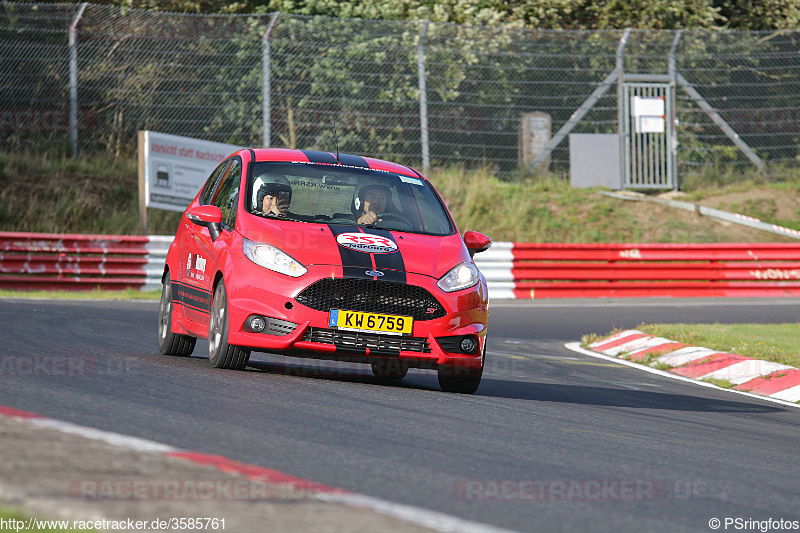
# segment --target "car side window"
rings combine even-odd
[[[242,165],[241,161],[237,159],[233,159],[230,166],[221,181],[214,196],[212,204],[219,208],[222,214],[222,220],[223,226],[233,227],[235,223]]]
[[[200,199],[201,204],[208,205],[215,185],[222,174],[230,162],[230,160],[224,161],[213,171],[203,187]]]

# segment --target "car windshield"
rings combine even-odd
[[[451,235],[455,229],[443,205],[429,183],[423,179],[388,172],[344,166],[322,165],[306,163],[260,162],[250,165],[246,193],[248,212],[258,216],[307,222],[363,226],[434,235]]]

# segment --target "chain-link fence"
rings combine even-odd
[[[545,118],[548,140],[570,133],[618,133],[619,118],[618,72],[668,76],[676,88],[677,163],[679,170],[700,165],[753,165],[746,148],[767,164],[798,164],[800,134],[800,32],[632,31],[622,47],[624,31],[543,31],[506,26],[486,27],[424,22],[371,21],[281,14],[249,15],[184,15],[87,4],[1,3],[0,10],[0,146],[4,150],[61,147],[67,152],[133,154],[137,130],[144,129],[248,146],[263,145],[335,151],[334,118],[340,151],[381,157],[421,167],[453,164],[488,165],[503,173],[513,171],[523,160],[523,118],[532,114]],[[549,169],[569,170],[568,142],[550,143],[547,148]]]

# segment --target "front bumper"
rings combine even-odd
[[[415,319],[411,336],[354,332],[329,329],[329,310],[321,311],[299,303],[295,298],[301,291],[318,280],[334,277],[330,267],[313,266],[301,279],[280,278],[281,283],[238,284],[226,281],[228,288],[229,343],[254,350],[294,356],[366,362],[379,358],[398,358],[410,367],[433,368],[443,365],[471,368],[481,368],[488,318],[488,299],[485,281],[469,289],[448,294],[440,290],[432,278],[406,273],[407,284],[425,288],[445,309],[442,317],[430,320]],[[477,342],[477,348],[472,354],[462,353],[458,350],[458,338],[471,335]],[[252,315],[264,316],[267,325],[262,332],[254,332],[247,326]],[[238,276],[232,279],[244,279]]]

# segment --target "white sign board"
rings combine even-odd
[[[242,147],[238,146],[143,130],[140,134],[140,181],[143,176],[143,186],[139,193],[144,195],[144,206],[149,207],[182,212],[195,197],[213,170],[228,156]]]
[[[638,119],[638,124],[637,133],[665,133],[665,120],[663,117],[653,116],[640,116]]]
[[[658,116],[663,117],[665,114],[665,101],[663,97],[645,98],[644,97],[634,96],[633,99],[633,104],[632,115],[636,117],[643,116]]]

